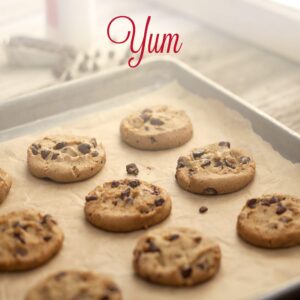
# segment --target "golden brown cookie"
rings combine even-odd
[[[254,178],[255,172],[255,163],[248,153],[242,150],[231,148],[230,142],[221,142],[200,148],[194,149],[186,155],[179,157],[175,176],[179,185],[184,189],[191,192],[207,195],[213,195],[229,193],[237,191],[244,187]]]
[[[55,220],[49,215],[45,215],[34,210],[24,210],[5,214],[0,216],[0,271],[15,271],[31,269],[43,264],[46,262],[59,252],[62,246],[64,237],[62,231]]]
[[[187,228],[163,228],[150,231],[140,238],[135,248],[133,264],[135,272],[142,278],[152,282],[164,285],[179,286],[189,286],[197,284],[207,280],[215,275],[219,269],[221,257],[221,252],[219,247],[215,242],[204,236],[196,230]]]
[[[111,279],[95,273],[80,271],[61,271],[49,276],[45,279],[41,281],[29,290],[25,299],[28,300],[121,300],[122,298],[121,293],[118,287]]]
[[[246,241],[254,245],[267,248],[282,248],[300,245],[300,199],[289,195],[274,194],[270,195],[266,195],[256,198],[249,199],[238,216],[237,227],[238,234]]]
[[[180,146],[184,144],[191,139],[193,132],[192,124],[189,118],[185,112],[180,110],[177,110],[167,106],[156,106],[148,108],[136,112],[123,119],[120,126],[120,131],[123,141],[135,148],[145,150],[160,150],[172,148]]]
[[[0,167],[0,203],[2,203],[6,197],[9,192],[10,189],[12,184],[12,180],[11,176],[2,169]]]
[[[97,187],[86,196],[85,213],[88,221],[94,225],[105,230],[117,232],[127,232],[147,228],[161,222],[169,216],[171,209],[171,199],[165,190],[155,185],[139,180],[122,179],[124,180],[107,182]]]
[[[41,178],[47,178],[59,182],[74,182],[83,180],[92,177],[102,169],[106,161],[106,157],[104,149],[101,143],[98,143],[95,138],[79,136],[63,135],[57,135],[55,136],[47,136],[34,142],[28,149],[27,153],[28,167],[31,173],[35,176]]]

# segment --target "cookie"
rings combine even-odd
[[[54,136],[47,136],[34,142],[28,149],[27,153],[28,167],[31,173],[35,176],[41,178],[47,178],[59,182],[74,182],[83,180],[92,177],[102,169],[106,161],[106,157],[104,149],[101,143],[97,143],[96,139],[82,136],[60,135]]]
[[[208,238],[204,237],[201,233],[196,230],[187,228],[166,228],[162,229],[157,229],[146,233],[138,242],[134,250],[133,266],[136,274],[145,279],[152,282],[164,285],[179,286],[192,286],[207,280],[214,276],[219,269],[221,258],[221,252],[219,246],[213,241]]]
[[[45,215],[33,210],[22,210],[24,211],[13,212],[0,216],[0,271],[15,271],[31,269],[43,264],[57,254],[60,249],[61,249],[64,237],[62,231],[55,220],[49,215]]]
[[[180,110],[176,110],[167,106],[154,106],[154,107],[143,109],[132,114],[123,119],[120,126],[120,131],[123,141],[135,148],[145,150],[162,150],[177,147],[183,145],[191,139],[193,132],[192,124],[189,118],[185,112]]]
[[[289,195],[274,194],[272,195],[264,195],[257,198],[249,199],[239,215],[237,223],[237,231],[240,237],[246,241],[254,245],[267,248],[281,248],[294,246],[300,244],[300,199]]]
[[[171,200],[168,194],[162,188],[144,181],[137,180],[123,179],[123,180],[107,182],[102,185],[98,186],[86,196],[85,213],[88,221],[94,225],[105,230],[116,232],[127,232],[147,228],[161,222],[169,216],[171,209]]]
[[[121,293],[117,285],[110,279],[101,275],[91,272],[77,271],[62,271],[52,275],[41,281],[29,290],[26,296],[25,300],[121,300],[122,298]]]
[[[179,185],[184,189],[191,192],[207,195],[213,195],[229,193],[237,191],[244,187],[254,178],[255,172],[255,163],[251,157],[245,151],[232,148],[229,142],[220,142],[215,144],[211,144],[205,147],[193,149],[192,151],[185,156],[181,156],[178,160],[175,177]]]
[[[0,203],[2,203],[6,197],[9,192],[10,189],[12,184],[12,180],[11,176],[2,169],[0,167]]]

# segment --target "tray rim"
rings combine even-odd
[[[237,95],[233,92],[212,80],[208,77],[199,72],[180,60],[169,56],[165,56],[158,58],[146,58],[143,64],[140,68],[143,68],[143,65],[147,66],[154,63],[157,64],[170,64],[180,68],[189,73],[203,82],[207,83],[210,86],[218,90],[223,94],[228,96],[246,108],[252,111],[272,123],[276,126],[282,129],[287,133],[300,141],[300,135],[295,131],[261,110],[252,104],[248,102],[243,100],[243,98]],[[121,72],[126,72],[131,71],[127,65],[123,66],[114,67],[108,70],[104,70],[98,74],[91,74],[86,76],[82,78],[77,78],[69,82],[63,82],[57,85],[53,85],[49,86],[18,96],[12,98],[7,101],[0,104],[0,110],[16,104],[28,99],[29,98],[34,96],[38,96],[47,92],[51,92],[55,90],[62,90],[66,88],[71,88],[79,84],[83,84],[90,81],[92,79],[96,79],[101,80],[108,76],[113,76]],[[1,129],[0,132],[1,135]]]

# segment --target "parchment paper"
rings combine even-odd
[[[299,195],[300,165],[295,165],[282,157],[257,135],[252,130],[249,122],[241,117],[238,113],[228,109],[216,100],[205,101],[189,93],[174,82],[148,95],[137,97],[136,102],[106,111],[96,113],[49,131],[51,133],[62,133],[66,131],[74,134],[91,135],[103,141],[107,154],[107,162],[103,170],[90,180],[73,184],[60,184],[34,178],[28,172],[26,166],[26,148],[37,136],[27,136],[0,144],[0,166],[10,173],[14,180],[12,189],[8,197],[0,207],[0,214],[19,209],[34,208],[52,214],[58,221],[65,233],[64,247],[59,254],[47,264],[34,270],[17,273],[1,273],[0,278],[0,300],[18,300],[23,298],[28,288],[49,274],[62,269],[78,269],[91,270],[111,276],[122,289],[124,298],[128,300],[195,299],[250,299],[287,281],[300,275],[300,254],[299,247],[281,250],[264,250],[247,244],[237,237],[235,228],[237,216],[247,199],[266,193],[280,192]],[[163,287],[145,282],[134,276],[132,268],[132,252],[137,240],[145,232],[141,231],[124,234],[109,233],[93,227],[85,219],[83,209],[85,195],[97,185],[108,180],[119,179],[126,176],[125,165],[134,161],[140,169],[139,178],[161,185],[170,193],[173,201],[173,209],[170,217],[158,226],[189,226],[200,230],[220,242],[222,253],[222,265],[220,271],[215,278],[208,282],[193,288],[173,288]],[[196,195],[184,191],[177,186],[174,176],[177,158],[193,147],[215,142],[228,139],[234,146],[248,149],[255,158],[257,165],[257,173],[254,181],[243,190],[229,195],[211,197]],[[179,148],[157,152],[151,152],[135,150],[121,142],[119,135],[119,124],[122,117],[134,109],[145,107],[158,103],[169,104],[182,108],[190,115],[194,126],[194,136],[190,142]],[[207,214],[198,214],[198,208],[203,205],[208,206]]]

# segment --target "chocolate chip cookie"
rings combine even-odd
[[[127,232],[150,227],[161,222],[170,215],[171,207],[171,200],[168,194],[162,188],[144,181],[138,180],[123,179],[123,180],[107,182],[102,185],[98,186],[86,196],[85,213],[88,221],[94,225],[105,230],[117,232]]]
[[[123,119],[120,126],[120,131],[123,141],[135,148],[145,150],[160,150],[172,148],[180,146],[184,144],[191,139],[193,132],[192,124],[189,118],[185,112],[180,110],[176,110],[167,106],[155,106],[153,107],[147,108],[132,114]]]
[[[281,248],[294,246],[300,244],[300,199],[289,195],[274,194],[272,195],[266,195],[256,198],[249,199],[238,216],[237,227],[238,234],[246,241],[254,245],[267,248]]]
[[[12,180],[11,176],[2,169],[0,167],[0,203],[2,203],[6,197],[9,192],[10,189],[12,184]]]
[[[57,254],[61,247],[64,239],[62,231],[55,220],[50,215],[46,215],[34,210],[24,210],[22,211],[13,212],[0,216],[0,271],[15,271],[31,269],[43,264]]]
[[[185,156],[181,156],[178,160],[175,177],[179,185],[184,189],[191,192],[207,195],[212,195],[223,194],[237,191],[244,187],[254,178],[255,172],[255,163],[251,157],[245,151],[232,148],[229,142],[222,141],[218,143],[199,148],[194,149]]]
[[[104,149],[101,143],[98,143],[95,138],[92,138],[80,136],[57,135],[55,136],[47,136],[34,142],[28,149],[27,153],[28,163],[28,168],[33,175],[40,178],[48,178],[54,181],[61,182],[74,182],[83,180],[92,177],[102,169],[106,161],[106,157]]]
[[[191,286],[207,280],[215,275],[219,269],[221,257],[221,252],[219,246],[213,241],[205,237],[199,232],[195,230],[187,228],[165,228],[163,229],[157,229],[146,233],[138,242],[135,248],[133,264],[135,272],[141,277],[152,282],[165,285],[178,286]]]
[[[111,279],[95,273],[82,271],[62,271],[47,277],[29,290],[25,299],[26,300],[121,300],[122,298],[121,293],[118,287]]]

